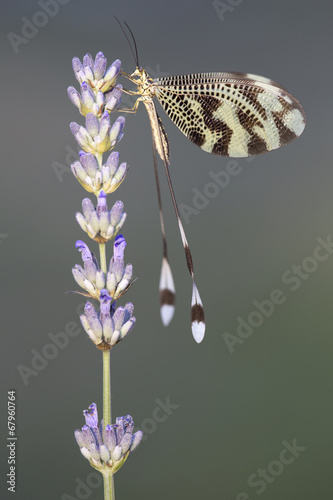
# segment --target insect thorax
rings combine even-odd
[[[137,67],[135,71],[130,75],[131,81],[137,85],[137,91],[140,96],[137,100],[143,101],[148,100],[152,100],[155,94],[155,88],[153,84],[153,79],[150,77],[145,69],[141,67]]]

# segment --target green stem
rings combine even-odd
[[[105,350],[107,351],[103,351],[103,425],[104,429],[107,425],[111,425],[112,421],[111,412],[111,385],[110,362],[110,350]]]
[[[104,492],[104,500],[115,500],[114,491],[114,483],[113,474],[104,474],[103,472]]]
[[[106,259],[106,247],[105,243],[99,243],[100,260],[101,270],[105,273],[107,272]]]
[[[112,425],[111,402],[111,381],[110,358],[110,350],[105,350],[107,351],[103,351],[103,425],[104,429],[107,425]],[[115,496],[114,481],[113,474],[103,474],[104,488],[104,500],[115,500]],[[100,258],[100,263],[101,269],[106,275],[106,251],[105,244],[99,244]]]
[[[110,360],[110,350],[104,350],[103,353],[103,421],[104,429],[106,425],[111,425],[112,421],[111,412],[111,383]],[[99,244],[100,256],[100,260],[101,270],[106,274],[106,259],[105,244]]]

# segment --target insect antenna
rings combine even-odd
[[[136,66],[137,67],[139,67],[138,53],[137,49],[137,45],[133,34],[131,29],[129,28],[128,24],[124,21],[125,26],[126,26],[129,31],[130,35],[131,35],[134,46],[134,50],[129,38],[126,33],[121,23],[118,18],[114,15],[114,16],[120,27],[130,47]]]
[[[139,64],[138,53],[136,41],[132,31],[127,23],[124,21],[125,26],[126,26],[130,33],[134,44],[136,59],[136,66],[139,67]]]

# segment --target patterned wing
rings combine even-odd
[[[156,97],[170,118],[181,131],[193,142],[205,151],[219,155],[235,157],[246,157],[263,153],[276,149],[290,142],[302,134],[305,126],[305,113],[300,103],[290,94],[278,84],[268,79],[259,76],[240,73],[206,73],[198,74],[174,76],[155,79],[153,85]]]

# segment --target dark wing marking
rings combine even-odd
[[[203,74],[183,75],[156,79],[153,84],[157,98],[169,117],[182,132],[193,142],[205,151],[223,156],[244,157],[260,154],[281,147],[301,135],[305,126],[305,114],[303,108],[297,100],[277,83],[263,77],[238,73],[209,73]]]

